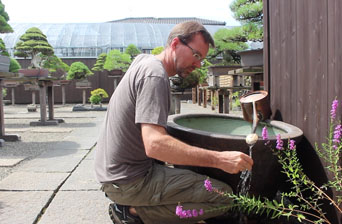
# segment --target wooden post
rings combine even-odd
[[[11,102],[14,107],[15,104],[15,90],[13,86],[11,89]]]
[[[195,104],[197,103],[197,98],[196,100],[197,92],[197,87],[193,87],[195,88],[192,88],[192,103]]]
[[[32,104],[35,105],[36,103],[36,99],[35,101],[36,97],[34,89],[32,92]]]
[[[54,120],[54,94],[53,85],[47,87],[48,95],[48,100],[49,116],[49,120]]]
[[[215,110],[214,99],[215,99],[216,91],[215,90],[211,90],[211,109],[214,110]]]
[[[229,91],[224,91],[223,98],[223,113],[228,114],[229,114]]]
[[[83,89],[83,96],[82,105],[85,105],[86,103],[86,89]]]
[[[40,90],[40,105],[41,121],[42,123],[46,122],[47,118],[46,120],[46,87],[44,82],[39,86]]]
[[[203,90],[202,94],[203,102],[202,100],[203,104],[203,108],[206,108],[207,106],[207,91],[204,87],[203,89],[202,92]]]
[[[62,91],[62,105],[65,105],[66,103],[66,98],[65,89],[65,85],[61,85]]]
[[[199,107],[200,105],[201,107],[201,96],[202,90],[199,86],[198,88],[197,91],[198,89],[197,94],[197,101],[199,102],[197,102]]]

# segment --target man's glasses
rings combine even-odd
[[[195,50],[191,47],[181,38],[179,38],[180,42],[189,48],[190,48],[193,54],[193,56],[196,60],[201,61],[204,59],[199,52]]]

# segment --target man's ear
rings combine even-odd
[[[172,49],[175,50],[177,45],[178,45],[180,41],[178,37],[175,37],[172,41],[170,46],[171,46]]]

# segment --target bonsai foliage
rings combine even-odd
[[[65,63],[58,57],[56,55],[46,56],[41,54],[40,56],[43,60],[42,61],[42,67],[48,69],[50,73],[60,73],[63,75],[68,72],[70,67]]]
[[[9,17],[6,11],[5,12],[5,8],[4,4],[2,4],[1,0],[0,1],[0,33],[9,33],[13,32],[13,30],[11,26],[7,23],[9,21]]]
[[[116,49],[112,50],[108,53],[104,66],[104,69],[108,70],[106,71],[111,71],[115,69],[120,69],[124,72],[126,72],[131,62],[131,58],[129,54],[123,53]]]
[[[85,79],[89,76],[94,74],[94,73],[90,71],[90,70],[84,63],[80,62],[76,62],[72,63],[69,70],[67,75],[66,80],[80,80]]]
[[[9,72],[17,73],[20,68],[21,70],[21,66],[17,60],[13,58],[10,58]]]
[[[91,95],[89,99],[89,101],[93,104],[97,104],[101,103],[103,98],[107,98],[109,97],[107,93],[104,89],[100,88],[96,89],[92,91],[91,90]]]
[[[128,54],[132,57],[130,58],[135,58],[137,55],[141,53],[141,51],[133,44],[129,44],[125,50],[124,54],[125,53]]]
[[[91,70],[94,71],[103,71],[104,69],[104,64],[106,60],[107,54],[105,53],[103,53],[99,55],[96,61],[96,62]]]
[[[33,27],[31,28],[30,28],[20,37],[20,41],[16,43],[15,50],[16,50],[14,54],[15,55],[19,57],[25,57],[23,58],[30,57],[31,59],[31,63],[29,67],[30,68],[38,68],[40,67],[40,63],[42,59],[39,55],[41,53],[46,56],[49,56],[54,54],[53,48],[52,47],[48,42],[46,35],[42,33],[42,32],[39,28]]]
[[[242,26],[242,31],[248,40],[253,41],[263,41],[263,5],[262,0],[234,0],[230,6],[230,7],[234,15],[235,19],[241,22]]]
[[[157,55],[161,53],[164,49],[165,48],[161,46],[159,47],[155,47],[152,51],[151,53],[154,55]]]
[[[5,56],[9,56],[9,54],[6,49],[6,47],[4,42],[0,37],[0,55]]]
[[[247,49],[248,45],[245,43],[247,40],[242,31],[240,27],[234,27],[236,28],[228,29],[221,29],[217,31],[214,35],[215,45],[215,49],[210,49],[209,54],[209,58],[216,58],[216,56],[221,55],[223,56],[223,64],[227,65],[230,64],[239,64],[240,62],[240,57],[236,52]]]

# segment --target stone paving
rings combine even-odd
[[[94,149],[105,112],[101,111],[72,112],[72,107],[57,105],[55,109],[55,118],[63,118],[66,123],[61,123],[57,126],[41,127],[32,127],[28,125],[30,121],[39,119],[39,112],[28,113],[25,106],[5,106],[5,133],[16,133],[22,136],[22,140],[18,142],[6,142],[0,149],[0,224],[64,224],[111,223],[107,211],[109,201],[99,189],[100,185],[96,182],[93,165],[94,159]],[[211,109],[200,107],[191,103],[182,103],[181,113],[217,113]]]

